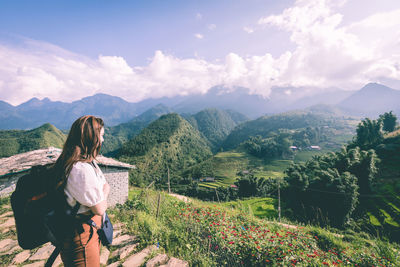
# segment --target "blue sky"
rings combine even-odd
[[[269,0],[137,1],[74,1],[10,0],[0,2],[0,99],[16,105],[33,97],[49,97],[53,100],[72,101],[85,96],[100,92],[120,96],[130,101],[137,101],[147,98],[206,92],[210,87],[221,84],[228,86],[246,86],[253,93],[268,96],[274,86],[317,88],[310,91],[333,87],[349,90],[359,89],[366,82],[381,82],[400,90],[400,2],[396,0],[347,0],[317,0],[279,1]]]
[[[159,50],[184,58],[196,56],[203,57],[208,60],[212,60],[225,57],[227,53],[232,52],[244,55],[265,53],[266,48],[274,54],[282,53],[286,47],[290,47],[289,41],[280,46],[267,42],[269,38],[279,39],[286,35],[276,31],[270,31],[269,35],[263,38],[251,36],[243,30],[244,24],[250,27],[256,23],[256,19],[270,13],[278,12],[293,1],[258,0],[254,1],[232,1],[228,0],[214,1],[188,1],[180,0],[156,1],[150,0],[140,1],[20,1],[5,1],[0,3],[0,23],[2,32],[48,42],[74,52],[95,58],[100,54],[106,55],[123,56],[129,64],[142,65],[148,63],[148,59],[154,55],[154,51]],[[201,34],[203,39],[196,38],[194,34]]]

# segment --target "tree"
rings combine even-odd
[[[368,149],[372,148],[383,141],[382,122],[381,120],[372,120],[368,118],[366,118],[360,122],[357,127],[356,132],[357,132],[356,139],[353,145],[354,146],[358,146],[363,149]]]
[[[397,118],[395,114],[392,113],[392,111],[388,112],[387,112],[382,115],[379,116],[379,120],[383,123],[383,130],[388,132],[392,132],[395,130]]]
[[[329,224],[335,226],[343,226],[350,218],[358,202],[358,185],[356,176],[347,171],[341,173],[335,166],[335,161],[336,155],[333,153],[319,157],[315,157],[305,164],[294,164],[286,170],[286,180],[288,185],[284,191],[284,198],[290,208],[294,211],[297,218],[306,222],[311,222],[324,225]]]

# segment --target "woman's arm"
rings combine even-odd
[[[104,199],[104,200],[97,204],[91,207],[90,208],[92,212],[96,215],[98,215],[102,216],[106,210],[107,208],[107,199],[109,194],[110,188],[109,184],[107,183],[105,183],[103,187]]]

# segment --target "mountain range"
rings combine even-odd
[[[141,119],[135,120],[138,115],[155,106],[161,104],[171,111],[181,114],[193,114],[208,108],[214,108],[222,110],[233,110],[253,119],[268,114],[274,114],[287,111],[304,108],[320,104],[327,104],[341,110],[344,115],[363,117],[369,116],[375,117],[384,112],[392,110],[395,114],[400,114],[400,91],[375,83],[371,83],[356,91],[346,91],[335,88],[319,91],[315,88],[273,88],[268,99],[258,95],[251,94],[249,89],[241,87],[228,88],[221,86],[212,87],[206,94],[201,94],[168,98],[148,99],[135,103],[130,103],[119,97],[102,94],[97,94],[69,103],[51,100],[47,98],[41,100],[34,98],[17,106],[13,106],[4,101],[0,101],[0,129],[31,129],[46,123],[50,123],[60,129],[68,129],[75,119],[83,115],[90,114],[102,117],[109,128],[123,123],[138,123]]]
[[[245,116],[237,112],[230,110],[206,109],[192,115],[187,113],[182,115],[199,133],[207,142],[208,146],[215,152],[219,149],[222,142],[235,126],[250,119]],[[108,156],[114,156],[118,154],[118,150],[122,147],[123,144],[137,135],[148,125],[162,116],[174,112],[169,108],[162,104],[158,104],[126,123],[123,123],[116,126],[105,128],[105,141],[102,148],[102,153]]]

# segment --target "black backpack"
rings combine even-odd
[[[67,235],[72,235],[75,224],[75,216],[79,208],[79,204],[72,208],[67,203],[64,194],[62,186],[57,189],[57,184],[59,180],[55,168],[42,166],[34,166],[29,173],[23,176],[18,180],[15,191],[11,194],[11,204],[14,214],[19,245],[24,249],[32,249],[50,241],[56,248],[49,260],[54,257],[53,262],[58,254]]]

